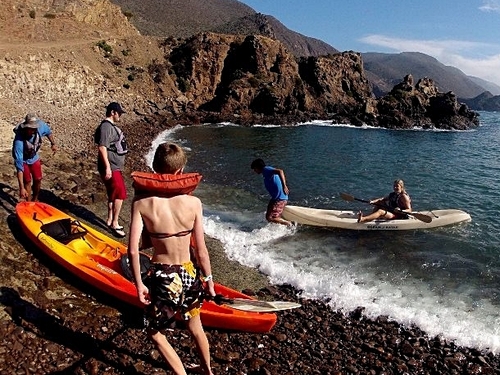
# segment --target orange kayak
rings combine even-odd
[[[120,242],[78,221],[72,217],[50,205],[39,202],[21,202],[16,205],[16,212],[21,228],[32,242],[55,261],[86,282],[103,291],[125,302],[142,308],[134,284],[126,277],[122,267],[123,256],[127,254],[127,247]],[[201,310],[201,318],[203,325],[207,327],[250,332],[269,332],[276,323],[277,317],[275,313],[263,313],[243,311],[231,308],[227,305],[218,305],[211,301],[205,301]],[[251,299],[251,297],[223,285],[215,283],[216,292],[230,298],[244,298]]]

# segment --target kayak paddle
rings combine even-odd
[[[416,212],[406,212],[402,210],[398,209],[394,209],[382,204],[372,203],[370,201],[362,199],[357,198],[351,195],[344,193],[340,193],[341,198],[347,201],[358,201],[369,204],[386,209],[386,210],[396,214],[407,214],[412,216],[421,221],[426,222],[424,223],[429,223],[433,220],[431,216]]]
[[[267,301],[257,300],[242,298],[229,298],[219,294],[214,296],[205,295],[205,299],[212,300],[217,304],[221,305],[226,304],[235,309],[244,311],[259,312],[272,312],[291,309],[300,307],[302,305],[294,302],[282,301]]]

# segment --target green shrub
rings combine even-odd
[[[191,88],[190,84],[189,83],[186,79],[182,78],[178,80],[178,82],[179,90],[182,92],[188,92]]]
[[[164,81],[166,69],[164,65],[156,59],[154,59],[150,65],[148,67],[148,72],[154,82],[159,83]]]
[[[128,56],[130,54],[130,50],[128,49],[123,50],[121,51],[123,56]]]
[[[112,47],[103,40],[100,40],[96,45],[101,49],[108,54],[111,54],[113,50],[112,51]]]
[[[146,70],[145,69],[139,66],[131,65],[127,67],[126,66],[126,70],[134,74],[135,75],[142,73]]]

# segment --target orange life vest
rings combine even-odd
[[[140,172],[136,171],[131,174],[133,181],[133,186],[136,196],[151,196],[170,197],[183,194],[189,194],[194,191],[202,179],[202,175],[198,173],[170,174],[162,174],[147,172]]]
[[[191,194],[196,188],[200,182],[203,176],[198,173],[170,174],[161,174],[149,172],[142,172],[136,171],[131,174],[135,196],[136,197],[145,197],[149,196],[170,197],[185,194]],[[152,248],[151,239],[143,230],[140,249]],[[191,246],[194,247],[196,246],[194,238],[191,234]]]

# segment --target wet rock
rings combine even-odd
[[[406,341],[406,342],[403,343],[401,347],[401,353],[408,356],[412,356],[415,352],[415,350],[413,347],[410,343]]]
[[[243,293],[249,296],[255,296],[256,294],[254,290],[250,289],[245,289],[241,291],[243,292],[241,293]]]

